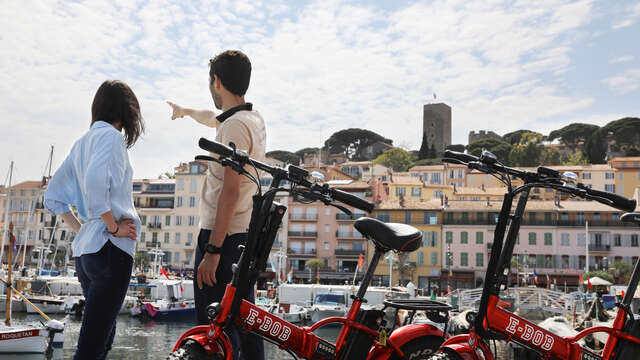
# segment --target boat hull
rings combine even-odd
[[[0,330],[0,353],[44,353],[46,349],[48,332],[43,329],[33,329],[24,328],[24,329]]]

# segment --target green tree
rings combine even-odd
[[[393,169],[393,171],[406,171],[411,163],[411,158],[408,152],[399,148],[395,148],[386,151],[377,157],[373,162]]]
[[[356,128],[351,128],[349,129],[341,130],[331,135],[324,143],[324,149],[328,149],[330,154],[344,153],[349,160],[356,161],[368,160],[363,150],[368,146],[378,142],[383,142],[391,145],[393,141],[369,130]]]
[[[600,128],[599,126],[591,124],[579,123],[572,123],[560,129],[551,132],[548,137],[548,140],[551,141],[558,139],[564,144],[568,146],[575,146],[582,142],[586,142],[590,136]]]
[[[505,164],[509,164],[509,154],[511,150],[512,146],[508,143],[500,139],[492,138],[485,139],[479,140],[467,146],[468,153],[476,156],[480,156],[484,148],[496,155],[499,161]]]
[[[420,159],[420,160],[429,158],[429,148],[426,133],[423,132],[423,136],[421,146],[418,155],[418,159]]]
[[[300,159],[298,155],[294,153],[288,151],[282,150],[276,150],[265,153],[266,157],[268,157],[276,159],[285,163],[286,164],[291,164],[298,165],[300,161]]]
[[[520,143],[521,141],[522,135],[526,133],[534,133],[539,134],[542,138],[542,134],[529,130],[527,130],[521,129],[523,130],[519,130],[512,132],[503,135],[503,140],[512,145],[515,145]]]
[[[625,154],[630,154],[637,153],[640,148],[640,118],[628,117],[610,122],[606,125],[596,131],[590,136],[585,145],[585,152],[590,163],[597,164],[605,163],[608,147],[614,152],[621,152]]]
[[[519,143],[513,146],[509,155],[510,163],[514,166],[526,166],[531,167],[540,165],[540,159],[545,147],[542,144],[542,135],[535,132],[526,132],[522,134]]]
[[[147,255],[146,252],[139,251],[135,253],[134,262],[134,267],[138,267],[144,270],[148,268],[149,266],[149,260]]]
[[[560,165],[562,164],[562,160],[559,152],[555,149],[551,147],[544,147],[540,156],[540,164],[547,166]]]
[[[431,144],[428,152],[429,158],[436,158],[437,156],[437,152],[435,148],[434,144]]]
[[[609,269],[606,271],[615,279],[615,283],[622,284],[626,284],[629,282],[631,275],[633,271],[633,266],[625,261],[618,260],[609,266]]]
[[[581,151],[576,149],[576,150],[572,152],[568,158],[564,161],[563,160],[563,165],[586,165],[589,163],[588,160]]]
[[[409,169],[415,166],[437,165],[442,165],[443,163],[441,159],[437,158],[433,159],[426,159],[418,160],[413,162],[409,165]]]
[[[312,153],[313,154],[318,154],[318,153],[320,149],[316,147],[306,147],[295,152],[295,153],[298,157],[300,160],[304,160],[304,155]]]
[[[318,274],[318,270],[323,266],[324,266],[324,259],[314,258],[310,259],[305,262],[305,266],[310,268],[312,269],[314,273]],[[320,279],[319,280],[319,275],[316,275],[316,282],[319,283]]]

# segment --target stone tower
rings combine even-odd
[[[438,157],[442,155],[446,146],[451,145],[451,107],[443,103],[437,103],[433,104],[425,104],[423,110],[423,131],[426,135],[429,147],[433,144],[436,150]]]

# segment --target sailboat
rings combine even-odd
[[[63,336],[65,327],[63,322],[53,320],[36,308],[40,315],[44,317],[48,322],[44,325],[40,324],[28,325],[11,325],[11,315],[12,293],[18,295],[31,306],[36,307],[31,303],[19,292],[13,288],[12,284],[13,252],[15,244],[15,237],[13,234],[13,223],[7,218],[5,219],[10,222],[8,231],[3,231],[2,245],[2,250],[4,250],[5,239],[9,238],[8,255],[8,259],[7,280],[0,278],[6,289],[5,321],[4,325],[0,325],[0,353],[43,353],[52,348],[62,348],[64,340]],[[11,188],[11,181],[13,166],[13,162],[11,162],[8,190]],[[11,191],[9,191],[7,198],[7,206],[10,206]]]

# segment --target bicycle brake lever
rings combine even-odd
[[[332,202],[332,203],[328,204],[335,207],[342,211],[344,213],[350,216],[354,214],[348,209],[342,206]]]
[[[195,158],[195,160],[199,160],[210,161],[216,162],[222,164],[222,163],[219,159],[206,155],[197,155]]]

